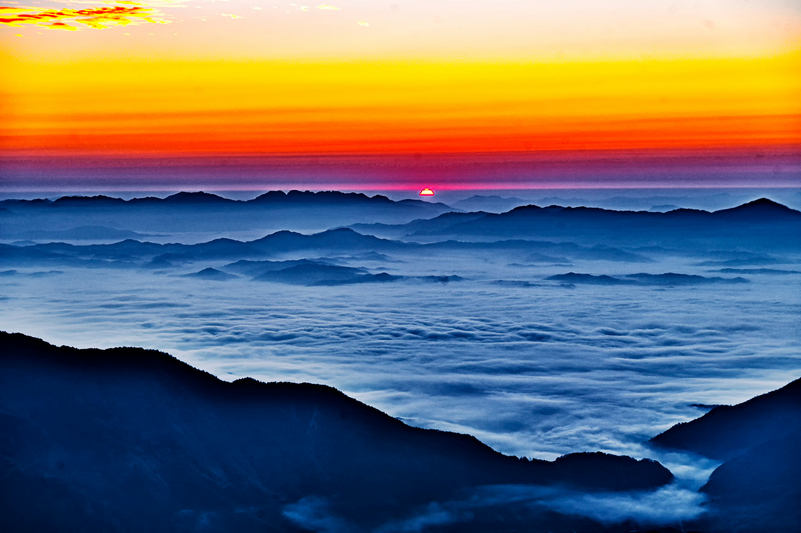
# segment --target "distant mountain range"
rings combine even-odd
[[[609,211],[602,209],[525,206],[502,214],[450,212],[401,224],[358,224],[307,234],[283,229],[252,240],[221,238],[193,244],[151,242],[144,234],[100,225],[80,226],[67,230],[34,229],[37,214],[14,215],[18,222],[2,225],[1,233],[16,224],[27,229],[13,233],[18,236],[76,241],[131,237],[114,243],[20,242],[0,245],[0,268],[143,268],[158,272],[179,268],[187,275],[186,264],[207,262],[193,270],[194,277],[217,280],[232,279],[231,264],[237,261],[286,261],[313,260],[318,266],[287,265],[250,275],[261,280],[311,285],[388,282],[403,279],[457,279],[461,272],[403,272],[380,265],[368,271],[359,261],[397,263],[410,258],[435,257],[439,258],[480,257],[505,260],[510,265],[522,268],[546,265],[571,266],[574,261],[603,261],[619,263],[651,263],[671,256],[691,258],[696,267],[738,268],[797,264],[801,247],[801,213],[762,198],[736,208],[714,212],[677,210],[665,213]],[[90,216],[95,210],[81,205],[98,206],[98,218],[115,217],[133,208],[134,220],[146,220],[151,227],[160,219],[174,231],[176,224],[222,226],[231,223],[258,227],[260,214],[268,213],[278,223],[314,218],[329,221],[342,217],[372,216],[372,205],[391,213],[403,203],[413,209],[442,209],[448,206],[415,201],[409,204],[357,193],[269,193],[248,202],[238,202],[203,193],[182,193],[163,199],[122,200],[104,197],[67,197],[50,203],[7,201],[7,205],[37,206],[53,223],[64,224],[63,218]],[[638,268],[639,273],[607,277],[568,271],[551,279],[569,284],[674,286],[707,283],[743,283],[745,278],[725,278],[673,273],[645,273]],[[257,206],[272,205],[290,206],[290,211],[275,211]],[[163,205],[196,206],[181,212]],[[773,268],[772,272],[796,273],[794,268]],[[206,210],[208,205],[218,206],[222,211]],[[742,272],[769,273],[767,269]]]
[[[0,516],[8,531],[78,530],[83,531],[309,531],[315,519],[339,522],[341,531],[375,531],[389,521],[409,518],[430,503],[469,495],[475,488],[502,485],[537,486],[596,493],[654,489],[671,482],[674,476],[657,462],[596,453],[570,454],[550,463],[500,455],[470,436],[410,427],[329,387],[308,384],[264,383],[245,378],[229,384],[160,352],[131,348],[84,350],[56,346],[19,334],[0,333]],[[555,531],[608,529],[592,520],[513,501],[478,509],[472,519],[441,531],[488,531],[486,523],[514,527],[536,523]]]
[[[475,240],[530,239],[546,240],[565,239],[584,245],[591,243],[615,246],[658,246],[675,248],[729,246],[741,243],[752,249],[798,249],[801,245],[801,212],[763,198],[735,208],[712,212],[684,209],[662,212],[638,211],[615,211],[597,208],[588,208],[522,206],[502,214],[482,213],[447,213],[429,220],[417,220],[403,225],[369,224],[352,225],[358,231],[386,237],[428,242],[449,239]]]
[[[409,209],[452,209],[444,204],[417,200],[406,200],[394,201],[383,195],[375,195],[371,197],[361,193],[347,193],[336,191],[317,192],[292,190],[288,192],[278,191],[270,191],[250,200],[234,200],[204,192],[180,192],[164,198],[153,197],[135,198],[128,200],[101,195],[91,196],[66,196],[53,200],[46,199],[26,200],[8,200],[0,201],[0,208],[12,209],[29,208],[68,208],[91,209],[150,206],[187,206],[195,208],[199,206],[231,206],[235,205],[246,206],[274,206],[285,207],[289,206],[334,205],[340,207],[363,206],[372,207],[377,206],[388,208],[399,206]]]
[[[273,233],[278,229],[316,232],[346,226],[364,234],[416,242],[524,240],[571,242],[584,246],[603,245],[611,247],[657,247],[678,249],[746,246],[754,250],[797,250],[801,241],[801,213],[764,198],[734,208],[711,212],[687,209],[675,209],[664,212],[642,211],[617,211],[598,208],[524,205],[502,213],[464,212],[441,203],[418,200],[393,201],[384,196],[334,192],[271,191],[249,201],[230,200],[210,193],[180,193],[164,198],[139,198],[128,200],[103,196],[68,196],[53,200],[0,200],[3,224],[0,228],[0,238],[8,242],[27,240],[106,240],[118,238],[139,238],[143,235],[195,234],[228,232]],[[516,204],[519,198],[473,197],[472,203],[489,202]]]
[[[168,267],[185,262],[201,260],[250,259],[309,253],[342,255],[349,254],[358,260],[359,254],[394,253],[423,254],[441,252],[458,252],[513,253],[520,256],[523,262],[528,257],[534,262],[540,262],[543,258],[563,263],[565,257],[551,257],[555,254],[578,259],[632,262],[650,262],[649,258],[643,255],[605,246],[582,247],[572,243],[557,243],[520,240],[492,242],[465,242],[449,241],[427,244],[410,243],[379,238],[369,235],[363,235],[347,228],[340,228],[310,235],[287,231],[280,231],[252,241],[243,242],[231,239],[220,239],[198,244],[160,244],[129,239],[111,244],[76,245],[63,243],[53,243],[18,246],[0,244],[0,265],[6,264],[19,266],[50,265],[129,267],[140,265],[142,260],[149,259],[148,267]]]
[[[203,192],[182,192],[163,198],[150,197],[127,200],[105,196],[67,196],[52,200],[0,200],[0,215],[3,219],[3,225],[0,229],[0,239],[10,240],[41,239],[35,233],[33,237],[25,235],[30,231],[43,232],[42,238],[53,232],[73,232],[59,237],[66,240],[93,239],[91,231],[80,228],[98,226],[136,232],[158,234],[261,230],[265,232],[281,229],[309,230],[318,231],[361,222],[405,223],[418,218],[430,218],[454,209],[439,202],[416,200],[394,201],[382,195],[369,196],[359,193],[292,191],[271,191],[251,200],[238,201]]]

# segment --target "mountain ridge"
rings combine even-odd
[[[706,531],[728,533],[733,531],[754,532],[796,531],[801,521],[801,451],[801,377],[779,389],[755,397],[734,406],[717,406],[697,419],[676,425],[651,439],[649,443],[660,448],[690,452],[721,461],[701,490],[708,498],[708,512],[698,520],[698,526]]]
[[[426,503],[451,498],[474,487],[504,484],[535,484],[587,491],[649,490],[671,482],[674,476],[657,462],[603,454],[570,454],[555,462],[522,459],[499,454],[471,436],[412,427],[325,385],[258,382],[247,378],[228,383],[159,351],[134,348],[86,349],[53,346],[39,339],[2,332],[0,338],[0,474],[5,480],[0,489],[0,510],[6,524],[18,531],[50,529],[56,524],[69,529],[115,531],[147,529],[193,531],[205,523],[207,529],[219,531],[303,531],[287,517],[286,509],[312,499],[325,501],[328,512],[349,524],[348,531],[372,531],[388,520],[401,518]],[[519,509],[561,531],[573,531],[577,524],[593,524],[589,519],[532,509]],[[452,531],[480,531],[463,522]]]

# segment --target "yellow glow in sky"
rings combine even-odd
[[[4,119],[0,132],[4,148],[12,152],[77,150],[99,153],[111,151],[155,151],[244,153],[344,151],[352,152],[436,150],[463,151],[535,149],[539,146],[575,148],[566,139],[588,146],[705,146],[799,142],[798,125],[801,109],[801,53],[763,59],[714,59],[544,63],[350,62],[90,61],[40,67],[35,63],[10,61],[4,66],[9,75],[2,84]]]
[[[27,7],[17,3],[0,13],[0,154],[23,157],[220,155],[465,153],[591,150],[741,149],[774,146],[788,150],[801,144],[801,7],[795,2],[764,0],[760,2],[597,0],[393,1],[386,3],[347,0],[331,4],[273,3],[239,0],[212,2],[189,0],[93,3],[89,0],[66,0]],[[74,31],[49,31],[40,24],[68,24]]]
[[[738,1],[700,0],[562,0],[558,2],[547,0],[390,0],[386,2],[343,1],[333,4],[305,5],[293,2],[264,3],[256,0],[209,2],[194,0],[95,1],[91,0],[44,1],[28,4],[22,0],[0,7],[0,40],[5,51],[16,58],[56,61],[103,57],[122,57],[156,59],[178,58],[242,60],[442,60],[539,61],[668,57],[677,58],[775,55],[798,49],[801,42],[801,3],[783,0]],[[79,31],[46,33],[42,28],[54,25]],[[146,24],[145,18],[169,24]],[[110,28],[99,32],[92,28]]]

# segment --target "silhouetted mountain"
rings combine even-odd
[[[548,280],[566,282],[564,283],[574,283],[598,285],[629,285],[637,283],[632,280],[625,280],[606,275],[595,275],[580,273],[568,272],[570,273],[550,276],[546,278]]]
[[[762,268],[723,268],[715,271],[716,272],[732,274],[757,274],[778,275],[801,274],[801,271],[776,269]]]
[[[415,279],[435,283],[447,283],[459,281],[463,281],[465,279],[457,275],[430,275],[428,276],[423,276],[405,277],[405,279]]]
[[[266,260],[262,261],[242,260],[223,266],[225,270],[253,277],[266,273],[282,270],[294,266],[308,264],[325,265],[330,264],[323,261],[315,260],[302,259],[300,260],[273,261]]]
[[[726,461],[773,439],[801,428],[801,378],[780,389],[754,398],[736,406],[723,406],[717,407],[698,419],[677,425],[651,439],[651,443],[664,447],[686,450],[718,460]]]
[[[761,198],[733,208],[720,210],[713,213],[717,218],[730,220],[734,222],[768,221],[773,220],[781,221],[794,220],[798,221],[801,217],[801,212],[797,211],[778,203],[765,198]]]
[[[447,218],[436,217],[430,221],[415,221],[407,225],[392,228],[392,236],[407,235],[409,239],[428,241],[432,239],[453,238],[473,240],[508,239],[566,239],[585,245],[589,243],[632,246],[658,245],[685,249],[696,245],[714,249],[735,244],[763,249],[772,247],[797,249],[801,244],[801,213],[766,199],[762,199],[736,208],[716,212],[682,209],[665,212],[631,211],[615,211],[598,208],[549,206],[541,207],[534,205],[522,206],[501,214],[486,213],[479,216],[473,213],[452,215]],[[390,228],[372,227],[377,234],[388,234]],[[357,226],[361,231],[372,231],[367,226]]]
[[[211,280],[218,281],[224,281],[237,278],[238,276],[227,273],[218,270],[213,268],[207,268],[198,272],[185,275],[185,277],[191,277],[201,279]]]
[[[266,253],[283,253],[304,250],[335,251],[393,251],[409,249],[411,245],[395,241],[377,238],[373,236],[360,234],[348,228],[340,228],[310,235],[305,235],[288,231],[280,231],[248,243],[254,247]]]
[[[51,243],[20,247],[9,245],[0,245],[0,261],[7,263],[24,260],[29,262],[38,259],[53,262],[60,260],[71,263],[76,258],[82,258],[127,260],[161,257],[169,261],[208,259],[232,259],[252,257],[261,257],[299,251],[341,252],[372,252],[378,250],[403,250],[412,245],[359,234],[349,229],[337,229],[311,235],[306,235],[288,231],[279,231],[257,240],[246,242],[223,238],[196,244],[160,244],[129,239],[112,244],[74,245],[62,243]]]
[[[165,234],[176,232],[187,233],[222,231],[252,231],[256,229],[266,232],[281,229],[311,230],[315,231],[362,222],[404,223],[419,218],[430,218],[453,210],[445,204],[412,200],[394,201],[379,195],[370,197],[360,193],[293,191],[288,193],[273,191],[248,201],[233,200],[203,192],[181,192],[162,199],[153,197],[125,200],[103,196],[66,196],[53,201],[28,201],[12,200],[0,201],[0,209],[13,209],[19,216],[8,217],[0,231],[0,236],[31,230],[54,231],[84,225],[107,226],[138,232]]]
[[[67,196],[56,199],[50,203],[32,204],[17,204],[23,206],[52,207],[55,208],[79,208],[83,209],[90,208],[116,208],[126,205],[126,201],[118,198],[114,198],[103,195],[90,196],[92,197],[82,196]]]
[[[169,196],[162,200],[163,204],[182,205],[191,205],[196,206],[199,204],[234,204],[236,201],[224,198],[213,194],[202,192],[181,192],[173,195]],[[157,203],[157,199],[149,198],[150,203]]]
[[[548,280],[559,281],[567,283],[602,285],[630,285],[634,284],[649,285],[674,286],[708,284],[718,283],[733,284],[745,283],[749,281],[741,277],[732,278],[710,277],[674,273],[654,274],[640,273],[627,275],[620,277],[615,277],[607,275],[595,275],[570,272],[566,274],[555,275],[545,278]]]
[[[52,201],[46,199],[28,200],[6,200],[0,201],[1,206],[40,207],[78,207],[82,208],[157,205],[213,204],[226,205],[270,204],[284,206],[293,205],[327,204],[341,206],[353,205],[360,206],[379,206],[383,208],[391,208],[396,205],[401,205],[405,208],[433,208],[428,211],[450,210],[450,207],[442,203],[413,200],[394,201],[383,195],[368,196],[361,193],[347,193],[336,191],[322,191],[318,192],[292,190],[287,192],[279,191],[270,191],[250,200],[232,200],[215,194],[203,192],[181,192],[162,198],[154,197],[136,198],[125,200],[104,195],[86,196],[65,196]]]
[[[723,532],[743,531],[759,533],[782,531],[797,531],[801,520],[801,420],[801,378],[780,389],[754,398],[736,406],[718,406],[696,420],[676,425],[650,440],[652,444],[662,447],[688,451],[725,462],[712,473],[708,482],[701,490],[710,497],[708,513],[699,522],[699,526],[706,531]]]
[[[54,346],[20,334],[0,333],[0,494],[0,515],[8,531],[307,531],[304,516],[339,524],[342,531],[371,531],[392,520],[412,519],[417,511],[432,502],[443,502],[481,487],[520,484],[603,491],[650,489],[669,483],[674,477],[657,462],[598,454],[573,454],[552,462],[505,457],[467,435],[412,428],[329,387],[308,384],[262,383],[246,378],[228,384],[158,351],[129,348],[86,350]],[[551,531],[606,531],[603,525],[531,505],[497,500],[493,505],[440,531],[481,531],[518,529],[534,522]]]
[[[472,212],[468,213],[448,212],[430,219],[419,219],[403,224],[362,223],[349,226],[353,229],[364,234],[369,234],[381,237],[395,239],[414,234],[421,235],[426,233],[445,230],[455,224],[480,219],[488,214],[484,212]]]
[[[150,261],[143,265],[143,268],[156,270],[159,269],[168,269],[176,267],[169,259],[169,254],[164,254],[159,256],[155,257]]]
[[[251,276],[254,280],[312,286],[319,285],[325,286],[368,283],[379,283],[403,280],[417,280],[427,282],[447,283],[453,281],[460,281],[464,278],[455,275],[445,276],[399,276],[386,273],[371,274],[368,270],[363,268],[338,265],[323,259],[311,260],[304,259],[300,260],[274,261],[254,261],[242,260],[225,266],[224,269]]]
[[[255,277],[253,280],[305,285],[325,285],[356,282],[359,278],[370,275],[365,269],[317,263],[308,262],[277,270],[266,271]]]
[[[10,207],[19,206],[23,208],[35,206],[48,206],[52,204],[51,200],[44,198],[34,199],[30,200],[22,199],[9,199],[0,201],[3,206]]]
[[[711,277],[674,273],[655,274],[641,273],[625,275],[625,278],[636,280],[638,283],[650,285],[665,285],[672,286],[687,285],[710,284],[714,283],[733,284],[748,283],[747,279],[740,277],[731,278]]]
[[[256,240],[244,242],[231,239],[221,239],[195,244],[161,244],[130,239],[111,244],[76,245],[63,243],[48,243],[22,247],[0,244],[0,264],[13,266],[43,264],[73,265],[77,266],[114,261],[131,266],[139,260],[142,266],[164,268],[170,263],[179,263],[198,260],[217,260],[252,259],[302,253],[360,256],[367,253],[366,260],[381,260],[380,252],[425,254],[432,253],[468,252],[498,254],[510,254],[521,261],[535,254],[552,258],[554,262],[564,262],[564,258],[626,262],[652,262],[647,256],[606,246],[583,247],[572,243],[558,243],[522,240],[490,242],[469,242],[449,241],[427,244],[399,242],[360,234],[346,227],[309,235],[288,231],[280,231]]]
[[[23,276],[39,278],[53,276],[63,274],[63,272],[58,270],[30,272],[26,273],[21,273],[16,270],[13,269],[9,270],[0,271],[0,277],[4,277]]]
[[[245,203],[283,205],[283,206],[296,204],[307,205],[333,205],[338,206],[347,205],[367,207],[378,207],[391,208],[398,205],[411,209],[422,208],[426,206],[435,206],[435,210],[451,210],[450,206],[437,202],[424,202],[417,200],[408,200],[394,201],[383,195],[377,195],[370,197],[362,193],[347,193],[336,191],[322,191],[318,192],[293,190],[286,193],[282,191],[271,191]]]

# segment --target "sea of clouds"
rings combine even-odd
[[[713,284],[683,287],[566,285],[544,279],[569,268],[557,265],[522,268],[487,256],[478,261],[442,257],[409,258],[370,270],[395,273],[461,275],[465,281],[428,284],[415,279],[377,284],[311,287],[238,279],[220,281],[189,278],[172,271],[161,273],[132,269],[67,269],[49,273],[26,269],[0,277],[2,329],[40,337],[54,344],[87,347],[138,346],[162,350],[226,380],[249,376],[265,381],[327,383],[412,425],[469,433],[503,453],[547,459],[571,452],[598,450],[641,457],[654,455],[640,444],[676,423],[701,416],[708,405],[736,403],[781,386],[801,375],[801,296],[797,275],[750,275],[744,284]],[[640,265],[600,262],[572,265],[569,270],[622,275],[643,271],[711,274],[704,267],[673,263]]]

